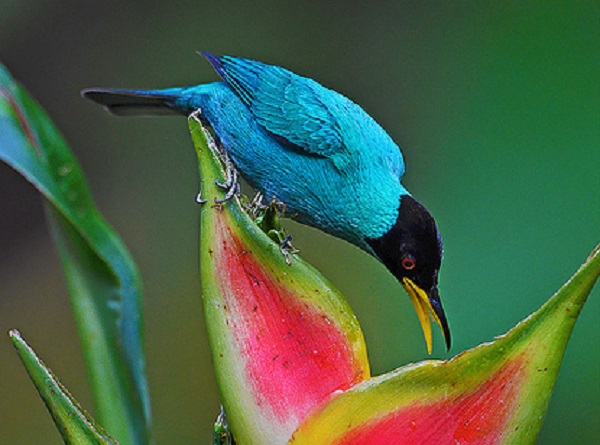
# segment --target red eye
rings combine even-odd
[[[416,262],[415,260],[411,255],[404,257],[401,262],[402,267],[406,270],[411,270],[415,268],[416,266]]]

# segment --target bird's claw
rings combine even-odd
[[[218,204],[226,202],[233,198],[234,196],[238,196],[241,194],[241,190],[239,174],[237,170],[233,165],[233,164],[230,160],[227,165],[226,176],[226,181],[223,183],[215,179],[215,184],[219,187],[228,191],[222,199],[215,198],[214,201]]]
[[[202,198],[202,190],[200,189],[197,194],[195,199],[196,203],[202,205],[208,202],[207,200]]]
[[[240,178],[239,173],[224,147],[220,146],[216,146],[220,157],[225,166],[226,176],[224,183],[215,178],[215,185],[227,191],[227,192],[224,198],[220,199],[215,198],[215,203],[220,204],[228,201],[235,196],[239,196],[241,192]]]

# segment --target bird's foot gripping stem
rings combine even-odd
[[[221,147],[220,156],[226,167],[226,178],[225,182],[221,182],[217,179],[215,179],[215,184],[219,187],[227,191],[225,197],[221,199],[215,199],[215,203],[220,204],[230,200],[235,196],[240,196],[241,192],[240,178],[239,173],[235,167],[231,159],[223,147]]]
[[[189,119],[193,119],[199,123],[206,137],[208,145],[211,150],[222,162],[225,166],[225,173],[226,177],[224,183],[215,178],[215,183],[218,187],[226,190],[225,196],[221,199],[214,198],[215,204],[221,204],[230,200],[235,196],[240,196],[241,192],[240,176],[232,160],[223,146],[216,142],[205,120],[201,119],[201,109],[197,109],[189,115]],[[208,201],[202,198],[202,190],[200,189],[195,199],[198,204],[204,204]]]

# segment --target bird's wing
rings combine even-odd
[[[257,120],[266,130],[296,146],[300,147],[310,153],[331,158],[338,167],[345,165],[349,155],[348,148],[345,144],[339,121],[340,113],[351,112],[358,106],[343,96],[322,86],[313,80],[299,76],[285,69],[255,61],[227,56],[219,57],[208,54],[204,54],[219,74],[248,106]]]

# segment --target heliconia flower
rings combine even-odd
[[[600,250],[599,246],[572,280],[539,310],[504,336],[463,353],[448,361],[428,361],[403,367],[382,376],[371,378],[362,331],[350,308],[338,291],[314,269],[296,256],[290,265],[276,244],[249,218],[236,197],[223,204],[215,204],[215,198],[222,199],[225,193],[213,184],[224,175],[217,147],[196,119],[190,117],[190,129],[198,154],[204,203],[201,216],[201,274],[205,316],[219,389],[231,429],[238,445],[258,444],[267,445],[473,444],[481,445],[534,443],[541,426],[566,345],[579,311],[600,272]]]
[[[204,131],[195,121],[190,120],[191,130],[199,155],[203,198],[209,201],[201,209],[201,276],[205,315],[217,380],[230,425],[239,444],[284,444],[302,420],[319,404],[333,392],[346,390],[370,376],[365,344],[359,324],[344,298],[323,276],[299,258],[294,258],[291,266],[275,244],[244,212],[236,199],[221,205],[214,205],[214,198],[222,198],[223,192],[214,186],[214,180],[223,174],[206,142]]]
[[[541,308],[502,337],[465,352],[448,361],[427,361],[405,367],[362,383],[324,403],[308,417],[289,443],[296,445],[360,445],[381,444],[428,445],[451,444],[489,445],[502,444],[534,444],[540,430],[567,343],[578,315],[600,272],[600,244],[587,261],[570,281]]]

